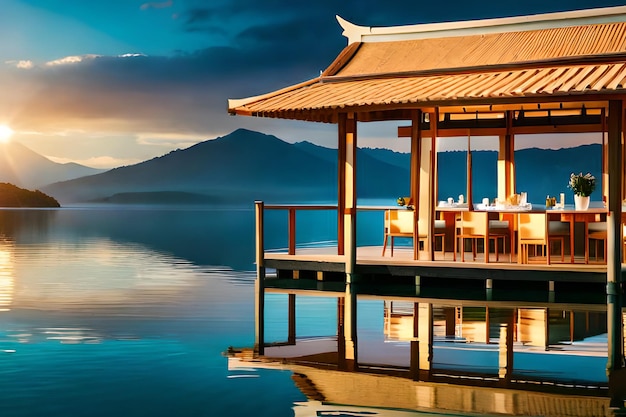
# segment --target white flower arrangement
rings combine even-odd
[[[596,185],[596,178],[589,173],[583,175],[582,172],[580,174],[576,174],[572,173],[570,176],[568,187],[573,190],[574,194],[581,196],[590,196],[595,189]]]

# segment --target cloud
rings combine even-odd
[[[30,69],[34,67],[34,65],[33,61],[29,60],[12,60],[10,61],[6,61],[5,63],[20,69]]]
[[[199,138],[197,134],[168,133],[156,132],[142,132],[137,134],[137,143],[141,145],[159,146],[171,149],[182,149],[187,148],[199,142]]]
[[[183,2],[164,1],[143,3],[142,9],[176,7],[179,18],[172,24],[178,27],[179,33],[195,40],[206,39],[206,47],[189,52],[177,52],[161,56],[130,53],[116,56],[98,55],[78,55],[54,59],[42,64],[29,60],[7,62],[0,72],[0,114],[9,116],[12,128],[40,132],[76,131],[103,132],[133,138],[140,145],[161,151],[166,147],[186,147],[194,142],[226,134],[240,126],[275,134],[289,141],[308,140],[332,146],[336,144],[336,127],[331,125],[246,117],[232,117],[227,114],[227,99],[247,97],[268,92],[315,77],[330,64],[347,43],[335,18],[336,13],[358,25],[373,26],[409,24],[511,15],[513,8],[501,2],[467,11],[434,3],[412,2],[382,3],[371,0],[352,1],[320,0],[316,2],[298,2],[283,0],[245,0],[229,1],[187,0]],[[548,12],[553,3],[530,0],[519,7],[527,7],[524,13]],[[395,137],[395,130],[371,133],[376,138]],[[121,138],[118,152],[123,150]],[[369,147],[376,144],[364,141]],[[54,154],[52,148],[46,155]]]
[[[54,162],[63,164],[68,163],[77,163],[88,167],[100,169],[108,169],[116,167],[132,165],[142,162],[144,160],[133,158],[116,158],[109,156],[105,156],[91,157],[82,159],[78,158],[66,158],[50,156],[45,156],[49,159]]]
[[[166,0],[168,1],[158,2],[148,2],[141,5],[140,8],[142,10],[147,10],[152,8],[156,9],[169,8],[173,6],[173,0]]]
[[[78,56],[69,56],[54,60],[46,62],[45,65],[48,66],[75,64],[82,62],[85,60],[89,60],[97,58],[100,55],[91,54],[86,55]]]

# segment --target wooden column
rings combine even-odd
[[[434,237],[435,229],[434,225],[435,219],[435,210],[437,203],[437,188],[438,184],[437,177],[437,165],[436,142],[437,134],[438,136],[437,124],[439,116],[437,107],[429,116],[430,122],[431,139],[430,154],[430,161],[429,202],[429,206],[427,222],[428,222],[428,238],[429,260],[434,260]]]
[[[602,199],[608,203],[609,185],[608,157],[607,128],[606,112],[602,108],[601,115],[602,124],[601,153],[601,170],[602,174],[601,181],[601,187]],[[622,152],[620,156],[620,164],[623,164],[623,138],[620,138],[620,143],[622,143]],[[623,189],[623,183],[622,186]]]
[[[446,337],[456,337],[456,309],[453,307],[444,307],[445,321],[445,333]]]
[[[345,159],[343,165],[344,190],[343,209],[343,233],[346,287],[344,301],[344,328],[345,365],[347,370],[354,370],[358,368],[357,347],[357,295],[355,285],[357,281],[356,268],[356,218],[357,214],[356,205],[357,197],[356,182],[357,121],[354,112],[340,115],[340,126],[339,130],[345,136],[339,141],[345,143]]]
[[[618,100],[611,100],[609,104],[608,125],[608,160],[609,184],[607,228],[607,336],[608,347],[607,372],[609,380],[609,390],[612,404],[619,403],[619,398],[626,391],[624,371],[624,343],[622,305],[622,284],[621,280],[622,238],[621,216],[623,169],[621,163],[622,145],[623,102]]]
[[[265,288],[264,283],[266,273],[264,263],[264,203],[261,201],[255,201],[256,233],[256,256],[257,276],[255,282],[255,351],[260,355],[264,355],[264,292]]]
[[[411,138],[410,181],[410,194],[413,201],[414,209],[414,258],[415,260],[419,259],[419,222],[418,224],[420,208],[420,175],[421,153],[421,124],[422,114],[421,110],[417,109],[412,111]]]
[[[468,209],[473,211],[473,204],[472,181],[472,166],[471,143],[471,139],[470,132],[468,129],[467,146],[467,191],[466,189],[467,194],[466,198],[467,198]],[[487,247],[484,252],[487,253]],[[485,259],[488,259],[486,255]]]
[[[338,248],[338,255],[344,255],[345,251],[344,238],[344,218],[346,194],[345,181],[346,157],[346,123],[347,115],[344,113],[339,114],[338,127],[338,214],[337,224],[338,228],[337,232]]]
[[[515,185],[514,154],[514,142],[513,135],[507,135],[509,134],[499,136],[499,146],[497,172],[497,197],[499,201],[506,201],[507,197],[516,192]]]

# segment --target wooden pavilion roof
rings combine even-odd
[[[626,93],[626,6],[512,18],[387,28],[370,28],[353,25],[337,17],[350,43],[320,77],[261,96],[229,101],[229,112],[235,114],[326,122],[336,122],[338,113],[347,111],[364,112],[397,110],[420,107],[475,105],[488,104],[492,105],[602,100]]]

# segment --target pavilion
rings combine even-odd
[[[516,135],[529,134],[598,132],[604,137],[602,195],[606,198],[607,254],[606,268],[601,270],[607,282],[607,314],[609,322],[609,351],[607,369],[610,379],[623,372],[624,364],[622,309],[622,201],[626,194],[624,176],[624,101],[626,97],[626,6],[496,19],[379,28],[358,26],[337,17],[349,44],[319,77],[260,96],[229,101],[228,112],[237,115],[276,118],[337,124],[338,136],[338,259],[347,284],[355,282],[360,272],[355,238],[357,210],[356,177],[357,122],[404,120],[409,126],[398,128],[398,135],[411,139],[411,197],[414,203],[413,239],[424,234],[428,242],[433,242],[437,202],[436,187],[436,139],[448,137],[498,136],[498,199],[504,199],[515,192],[514,148]],[[467,266],[445,264],[449,271],[471,270],[485,275],[488,269],[510,271],[499,264],[479,269]],[[257,257],[259,281],[263,281],[267,260],[263,251],[261,227]],[[428,274],[428,267],[419,260],[419,246],[414,246],[414,275]],[[434,260],[434,245],[428,244],[427,263]],[[263,204],[257,208],[257,221],[262,222]],[[470,185],[467,192],[471,211],[472,199]],[[555,268],[546,268],[547,273],[554,273]],[[271,264],[291,261],[285,258]]]

